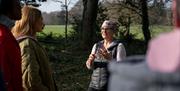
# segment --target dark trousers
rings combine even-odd
[[[109,86],[106,85],[101,88],[103,89],[94,89],[96,88],[89,87],[87,91],[108,91],[107,88]]]
[[[87,91],[107,91],[107,89],[96,89],[89,87]]]

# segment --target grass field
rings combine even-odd
[[[43,31],[43,33],[48,34],[52,33],[54,37],[55,36],[59,36],[60,35],[65,36],[65,26],[63,25],[46,25]],[[69,34],[72,30],[73,32],[72,28],[71,24],[70,26],[69,24],[68,27],[67,31]],[[41,35],[41,33],[40,33],[37,35]]]
[[[151,34],[152,38],[153,38],[159,35],[159,34],[167,32],[172,30],[172,26],[160,26],[154,25],[156,26],[151,26],[149,27]],[[130,33],[134,34],[136,39],[140,39],[144,40],[143,34],[142,31],[142,26],[137,25],[135,26],[131,26],[130,29]]]
[[[65,34],[65,26],[63,25],[46,25],[43,31],[43,33],[47,34],[51,33],[54,35],[52,36],[57,36],[61,35],[64,36]],[[154,37],[160,34],[160,33],[167,32],[172,30],[172,26],[150,26],[150,28],[149,28],[151,32],[152,36],[153,37]],[[134,26],[136,25],[130,27],[130,33],[134,34],[135,36],[135,38],[139,39],[143,39],[143,35],[142,33],[141,26],[138,25]],[[73,32],[72,26],[73,25],[68,25],[68,32],[69,34],[72,30]],[[41,35],[40,33],[39,35]]]

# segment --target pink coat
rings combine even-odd
[[[152,40],[149,45],[149,47],[147,53],[147,60],[149,67],[153,70],[159,71],[162,72],[169,72],[167,73],[171,72],[180,71],[180,30],[177,30],[177,29],[173,31],[172,32],[163,34],[158,37],[157,38]]]

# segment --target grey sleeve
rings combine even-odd
[[[95,54],[96,52],[96,45],[98,44],[94,44],[94,45],[92,49],[91,54]]]
[[[117,49],[117,58],[116,56],[117,60],[117,61],[121,61],[121,60],[125,59],[126,55],[126,51],[124,45],[121,43],[119,43]]]
[[[94,54],[96,53],[96,45],[98,44],[94,44],[93,49],[92,47],[91,54],[89,55]],[[87,63],[86,65],[88,69],[93,69],[93,63],[89,65]]]

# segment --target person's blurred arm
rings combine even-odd
[[[116,56],[118,62],[119,61],[120,61],[126,58],[126,51],[124,45],[121,43],[119,43],[117,49],[117,58]]]
[[[94,44],[93,49],[92,47],[91,55],[90,53],[89,57],[86,62],[86,66],[89,70],[90,69],[93,67],[93,62],[95,58],[96,48],[97,44]]]

